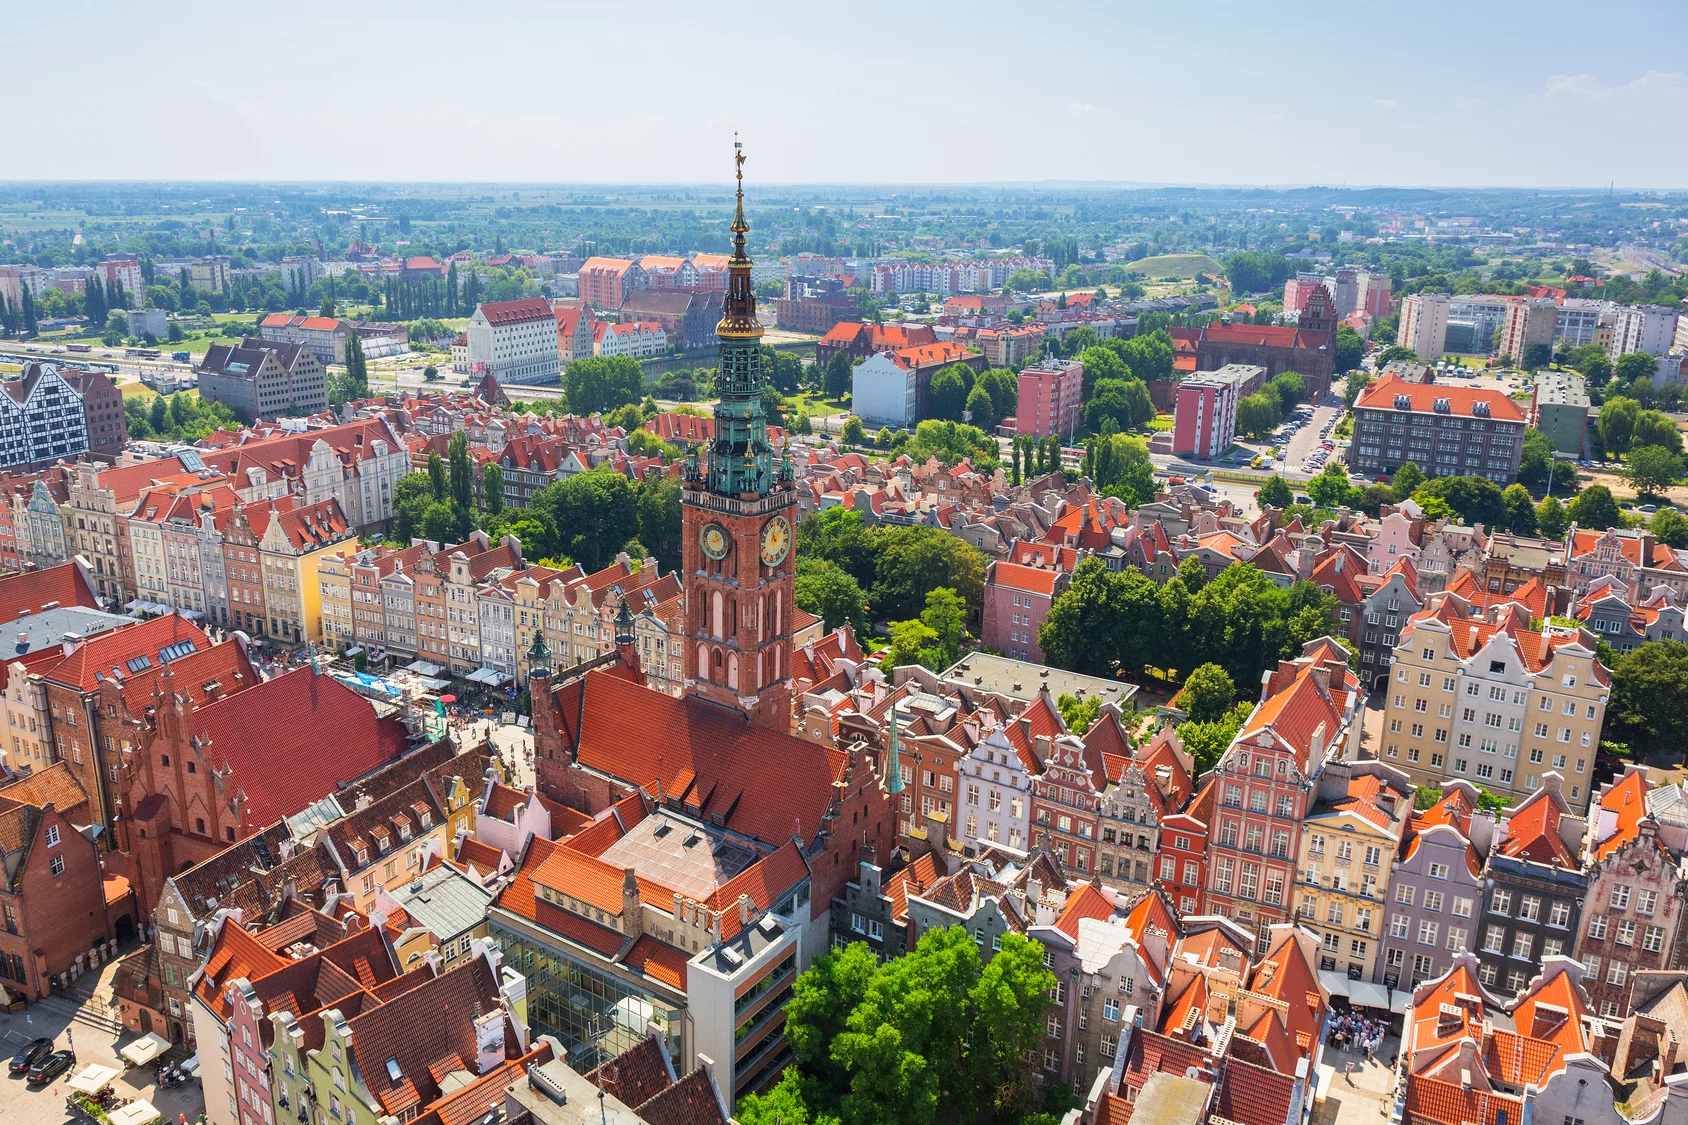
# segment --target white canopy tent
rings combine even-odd
[[[108,1087],[121,1073],[118,1068],[102,1064],[91,1064],[67,1083],[70,1090],[92,1096],[100,1093]]]
[[[133,1066],[143,1066],[152,1061],[170,1049],[171,1043],[153,1031],[121,1049],[119,1053],[124,1060]]]
[[[162,1120],[162,1113],[147,1100],[137,1100],[110,1112],[108,1119],[109,1125],[149,1125]]]
[[[1387,1011],[1390,1007],[1390,991],[1383,986],[1363,981],[1350,981],[1349,996],[1353,1004]]]
[[[1348,997],[1350,993],[1350,986],[1353,984],[1344,973],[1326,970],[1320,970],[1318,974],[1320,981],[1331,995]]]

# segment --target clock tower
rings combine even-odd
[[[735,142],[738,185],[728,283],[718,328],[719,358],[713,440],[699,453],[687,456],[683,484],[683,574],[686,619],[683,661],[687,695],[740,710],[758,725],[787,732],[791,729],[791,666],[796,500],[791,462],[770,446],[761,395],[767,383],[759,347],[764,327],[758,322],[745,239],[741,147]]]

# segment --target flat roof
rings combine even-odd
[[[1138,686],[1124,681],[1074,673],[1031,662],[983,653],[971,653],[941,674],[945,682],[971,685],[1024,702],[1030,702],[1046,683],[1053,696],[1068,694],[1080,698],[1097,695],[1105,702],[1112,701],[1125,708],[1138,691]]]
[[[1134,1118],[1141,1116],[1145,1122],[1153,1122],[1157,1125],[1195,1125],[1200,1121],[1213,1087],[1197,1079],[1165,1072],[1156,1072],[1150,1076],[1141,1089],[1135,1103]]]
[[[38,610],[0,626],[0,655],[9,660],[61,644],[68,633],[87,637],[124,625],[135,623],[136,617],[110,613],[82,606],[56,606],[50,609]]]
[[[757,851],[714,827],[689,818],[682,817],[665,808],[648,815],[598,857],[619,869],[633,867],[643,877],[699,901],[709,898],[720,885],[732,879],[761,857]]]

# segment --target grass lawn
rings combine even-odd
[[[1221,272],[1221,265],[1207,254],[1170,254],[1149,257],[1130,262],[1119,263],[1126,269],[1140,273],[1152,280],[1175,276],[1183,280],[1193,280],[1199,272],[1207,272],[1218,276]]]
[[[827,398],[817,392],[804,391],[796,395],[787,396],[785,402],[812,416],[817,415],[847,412],[850,407],[841,399]]]

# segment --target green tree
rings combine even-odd
[[[852,414],[845,419],[841,429],[841,439],[845,446],[852,447],[858,447],[866,443],[865,429],[860,419]]]
[[[1448,476],[1431,479],[1416,491],[1415,498],[1422,502],[1426,496],[1444,500],[1462,522],[1468,525],[1482,524],[1491,528],[1500,525],[1506,516],[1500,486],[1486,478],[1474,476]]]
[[[445,464],[437,451],[430,451],[427,463],[427,478],[431,489],[432,499],[438,501],[446,499],[448,488]]]
[[[1518,475],[1519,482],[1531,487],[1544,487],[1549,478],[1554,448],[1552,441],[1540,430],[1532,428],[1525,431]]]
[[[1307,485],[1307,495],[1315,505],[1325,508],[1333,508],[1341,504],[1346,496],[1350,486],[1346,472],[1335,462],[1327,462],[1322,472],[1310,480]]]
[[[798,606],[822,618],[826,629],[832,630],[848,623],[857,636],[865,636],[868,625],[865,594],[855,578],[829,559],[799,556],[796,565],[794,600]]]
[[[1621,454],[1628,451],[1632,441],[1635,421],[1640,409],[1639,403],[1632,399],[1619,396],[1607,400],[1601,407],[1597,428],[1604,448],[1608,454]]]
[[[1056,700],[1057,707],[1069,731],[1079,734],[1087,732],[1098,716],[1102,700],[1099,695],[1091,694],[1082,699],[1063,692]]]
[[[1294,409],[1299,404],[1307,399],[1305,380],[1301,375],[1295,372],[1284,372],[1273,378],[1269,384],[1278,397],[1281,411],[1286,413]]]
[[[1048,665],[1093,676],[1113,677],[1120,661],[1119,641],[1132,628],[1125,616],[1124,592],[1116,578],[1099,559],[1092,557],[1079,563],[1066,590],[1055,599],[1040,629],[1038,641]],[[1121,570],[1120,575],[1135,574],[1136,570]]]
[[[1377,358],[1377,366],[1380,371],[1390,363],[1401,362],[1419,362],[1419,357],[1413,349],[1397,344],[1384,348]]]
[[[823,394],[832,399],[838,399],[851,391],[853,382],[853,366],[849,357],[844,351],[838,351],[828,360],[822,379]]]
[[[887,672],[898,667],[921,665],[933,671],[941,672],[950,666],[943,661],[939,647],[939,639],[935,631],[918,618],[891,623],[889,631],[890,642],[882,665]]]
[[[1645,352],[1632,352],[1619,356],[1613,363],[1613,377],[1620,382],[1631,383],[1641,379],[1649,379],[1655,374],[1657,367],[1657,357]]]
[[[1633,448],[1626,459],[1624,473],[1626,478],[1640,496],[1660,496],[1682,476],[1681,457],[1663,447],[1655,445],[1641,445]]]
[[[967,603],[954,589],[939,587],[927,593],[920,621],[934,633],[939,663],[934,670],[940,671],[954,664],[959,657],[962,644],[966,637]]]
[[[1355,368],[1348,373],[1343,396],[1345,405],[1352,410],[1358,398],[1371,383],[1371,375],[1362,369]]]
[[[474,472],[468,450],[467,434],[458,430],[448,441],[448,461],[450,500],[453,505],[466,511],[472,511],[474,507]]]
[[[170,426],[168,406],[163,395],[154,395],[151,401],[149,411],[149,421],[155,433],[161,434],[167,431]]]
[[[1663,508],[1648,521],[1648,528],[1659,542],[1678,549],[1688,547],[1688,518],[1674,508]]]
[[[1269,506],[1280,509],[1288,508],[1293,501],[1292,490],[1280,475],[1274,473],[1258,492],[1257,501],[1262,507]]]
[[[1178,725],[1177,733],[1185,748],[1194,758],[1198,773],[1204,773],[1213,769],[1253,710],[1251,703],[1244,702],[1235,705],[1229,712],[1215,720],[1204,722],[1191,721]]]
[[[1552,350],[1550,345],[1542,342],[1538,342],[1525,345],[1521,359],[1521,366],[1526,370],[1533,371],[1549,365],[1552,360]]]
[[[1537,528],[1537,520],[1535,503],[1527,490],[1522,484],[1514,483],[1506,488],[1501,495],[1505,512],[1504,523],[1507,529],[1520,535],[1535,535]]]
[[[502,469],[496,461],[489,461],[482,470],[483,509],[490,515],[496,516],[504,510],[504,482]]]
[[[1397,504],[1411,498],[1427,479],[1415,462],[1409,460],[1401,465],[1393,476],[1391,484]]]
[[[355,392],[354,398],[366,397],[369,392],[367,362],[360,338],[356,332],[348,334],[345,351],[347,375]]]
[[[940,370],[933,375],[929,387],[929,399],[933,418],[961,423],[969,392],[969,385],[962,372],[971,372],[963,364],[954,364]]]
[[[871,598],[877,617],[895,621],[914,617],[924,606],[927,593],[942,586],[955,591],[969,606],[978,607],[982,599],[985,563],[983,554],[974,546],[940,529],[922,526],[904,526],[882,529],[879,534],[880,547]]]
[[[1334,346],[1334,365],[1337,373],[1351,372],[1359,366],[1365,352],[1365,342],[1353,328],[1344,324],[1338,326]]]
[[[994,430],[1000,419],[996,416],[994,400],[984,386],[975,385],[966,402],[966,409],[969,415],[968,422],[987,431]]]
[[[637,360],[624,356],[606,357],[592,356],[571,361],[563,372],[563,385],[569,409],[578,414],[606,412],[629,403],[637,403],[643,396],[644,390],[642,368]]]
[[[1680,453],[1683,448],[1681,432],[1671,418],[1657,410],[1642,410],[1636,414],[1632,430],[1631,447],[1654,446],[1672,453]]]
[[[632,483],[623,475],[606,465],[548,485],[533,495],[529,505],[535,516],[556,529],[557,548],[589,572],[598,570],[615,556],[635,533],[637,526],[635,497]]]
[[[1638,761],[1655,754],[1669,754],[1671,762],[1681,758],[1682,699],[1688,698],[1688,645],[1675,641],[1656,641],[1643,644],[1619,658],[1613,670],[1611,701],[1606,713],[1606,728],[1611,737],[1628,745],[1633,757]]]
[[[1235,684],[1224,668],[1215,663],[1205,663],[1193,670],[1185,681],[1182,700],[1183,708],[1192,720],[1199,722],[1210,722],[1221,718],[1234,706],[1236,693]]]
[[[1000,420],[1016,414],[1018,399],[1018,377],[1014,372],[999,368],[989,370],[979,377],[976,385],[984,387],[990,395],[994,404],[996,417]]]
[[[1580,528],[1602,530],[1621,526],[1623,521],[1621,512],[1616,501],[1609,490],[1604,485],[1592,485],[1581,493],[1566,506],[1566,517]]]
[[[1558,498],[1549,495],[1537,505],[1536,518],[1538,531],[1544,538],[1559,539],[1563,537],[1569,520],[1565,507]]]
[[[678,570],[681,564],[682,548],[682,488],[679,480],[661,474],[638,484],[635,511],[637,537],[665,571]]]
[[[870,589],[876,580],[878,561],[883,548],[884,530],[866,528],[860,512],[835,506],[813,513],[802,519],[798,525],[796,547],[799,558],[816,558],[831,561],[852,577],[865,589]]]
[[[1267,394],[1256,393],[1244,397],[1238,402],[1236,414],[1236,429],[1246,436],[1257,439],[1274,430],[1282,420],[1282,412],[1278,404]]]

